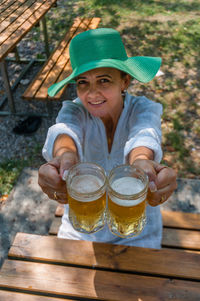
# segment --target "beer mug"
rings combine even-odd
[[[144,172],[144,171],[132,165],[121,165],[113,169],[112,169],[108,177],[108,206],[107,221],[111,232],[116,235],[123,238],[127,238],[131,237],[136,236],[141,233],[145,225],[146,221],[146,217],[145,213],[146,209],[146,201],[148,186],[148,176]]]
[[[100,230],[104,227],[106,216],[106,177],[105,172],[103,168],[96,164],[90,163],[78,163],[70,168],[67,177],[67,184],[69,207],[69,219],[72,225],[77,231],[88,234],[96,232]]]

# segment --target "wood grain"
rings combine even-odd
[[[187,230],[168,228],[163,228],[163,235],[162,246],[165,247],[170,247],[196,250],[200,250],[200,231]]]
[[[151,301],[158,300],[179,300],[186,301],[198,300],[200,292],[200,288],[199,283],[190,281],[160,278],[158,277],[153,277],[104,271],[79,268],[41,263],[10,260],[6,260],[3,265],[0,275],[0,286],[6,288],[22,290],[25,290],[29,292],[40,293],[56,294],[58,297],[63,296],[80,298],[82,297],[103,300],[114,300],[118,301],[125,300],[127,301],[140,300],[138,299]]]
[[[66,299],[60,298],[59,299],[57,298],[49,297],[40,295],[40,296],[29,294],[22,293],[9,291],[4,291],[0,290],[0,301],[60,301],[64,300],[66,301]],[[68,299],[68,301],[73,301],[70,299]]]
[[[163,223],[165,227],[168,227],[185,229],[200,230],[200,214],[196,213],[190,213],[175,211],[161,211],[163,219]]]
[[[168,250],[162,250],[124,246],[104,243],[94,243],[86,241],[79,241],[63,239],[60,239],[54,236],[41,236],[22,233],[18,233],[15,238],[14,242],[9,252],[9,257],[18,258],[24,258],[30,260],[39,260],[58,263],[73,264],[80,266],[85,266],[99,268],[103,268],[121,271],[138,272],[151,275],[157,275],[168,276],[178,278],[200,279],[200,271],[198,263],[200,263],[200,254],[199,254]]]
[[[56,1],[57,0],[45,0],[47,1],[42,1],[42,5],[41,5],[30,15],[28,19],[26,19],[26,10],[24,16],[24,20],[22,24],[11,34],[4,39],[4,37],[1,37],[1,38],[3,42],[1,45],[0,50],[0,60],[4,58],[10,52],[25,35],[28,31],[32,30],[31,29],[46,13]],[[39,3],[41,3],[41,0],[39,0]],[[9,27],[7,29],[9,32]],[[14,25],[11,22],[12,26]]]

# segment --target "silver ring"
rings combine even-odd
[[[57,200],[58,200],[57,193],[55,190],[54,195],[54,199]]]

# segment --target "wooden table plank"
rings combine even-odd
[[[61,217],[55,217],[52,222],[50,226],[49,233],[49,235],[57,235],[59,230],[59,228],[61,224]]]
[[[162,243],[163,247],[168,247],[188,249],[195,250],[200,250],[200,231],[185,230],[177,229],[173,229],[163,228],[163,238]]]
[[[30,0],[19,0],[15,2],[5,10],[1,13],[0,14],[0,21],[2,22],[7,19],[10,19],[10,23],[8,24],[12,24],[16,18],[14,17],[17,17],[21,15],[21,10],[23,13],[23,8],[25,11],[26,7],[24,5],[30,6],[29,5]]]
[[[149,301],[160,300],[179,300],[186,301],[198,300],[200,293],[200,287],[199,282],[195,282],[183,280],[168,279],[156,277],[151,277],[138,275],[119,273],[81,268],[71,267],[41,263],[18,261],[10,260],[6,260],[3,265],[0,275],[0,287],[13,289],[24,290],[28,292],[43,293],[53,294],[59,296],[66,296],[79,298],[83,297],[104,300],[122,300],[131,301],[140,299]]]
[[[200,230],[200,214],[194,213],[190,213],[174,211],[164,211],[164,210],[160,212],[162,212],[163,222],[164,226],[167,227],[178,228],[183,229],[187,229]]]
[[[55,215],[57,217],[62,217],[64,213],[64,204],[58,204],[56,208]]]
[[[0,60],[4,58],[16,45],[31,28],[40,20],[51,7],[57,0],[48,0],[44,2],[44,3],[39,9],[32,14],[30,18],[23,23],[18,30],[13,33],[4,43],[0,48]]]
[[[33,81],[32,85],[29,86],[23,95],[23,98],[29,99],[29,96],[31,93],[31,99],[35,97],[35,95],[45,80],[47,76],[48,76],[52,69],[55,65],[63,50],[68,44],[75,32],[76,32],[77,28],[81,22],[81,18],[76,18],[72,26],[65,36],[63,40],[62,41],[51,55],[50,57],[36,77],[36,80],[33,80]],[[36,91],[34,95],[32,91]]]
[[[52,236],[41,236],[22,233],[18,233],[15,238],[14,242],[9,251],[9,257],[20,258],[31,260],[40,260],[50,262],[69,264],[74,264],[80,266],[85,266],[103,268],[122,271],[137,272],[152,275],[170,276],[176,278],[184,278],[200,280],[200,269],[197,263],[198,261],[200,264],[200,254],[195,254],[173,250],[162,250],[142,248],[132,247],[102,243],[94,243],[86,241],[79,241],[62,239]],[[66,253],[62,251],[66,249]],[[180,262],[184,263],[183,266]]]
[[[16,3],[19,1],[15,0],[5,0],[1,2],[0,5],[0,14],[1,14],[6,10],[12,5],[14,5],[15,1]]]
[[[29,294],[15,292],[9,291],[2,291],[4,290],[0,291],[0,301],[60,301],[64,300],[66,301],[66,299],[60,298],[56,298],[44,296],[40,296]],[[72,299],[68,299],[68,301],[72,301]]]
[[[20,31],[21,27],[23,27],[23,23],[27,21],[30,17],[34,15],[35,11],[36,13],[39,8],[42,8],[42,0],[37,0],[37,2],[33,1],[34,0],[29,0],[26,4],[31,6],[29,8],[29,6],[25,8],[24,6],[20,6],[18,10],[12,16],[12,17],[13,18],[9,17],[3,21],[0,28],[1,30],[0,41],[0,45],[4,43],[10,37],[16,33],[14,32]],[[11,21],[12,18],[15,20]]]
[[[24,1],[23,0],[19,0],[19,2],[17,2],[18,6],[19,7],[14,7],[14,5],[12,6],[13,12],[10,13],[13,15],[8,15],[7,11],[4,12],[5,16],[4,21],[1,15],[0,21],[1,19],[0,27],[1,39],[0,41],[1,43],[8,38],[11,34],[17,30],[17,29],[25,20],[23,17],[23,16],[27,10],[28,16],[30,16],[34,10],[35,6],[36,8],[38,7],[43,3],[38,1],[37,0],[36,4],[34,0],[28,0],[26,3],[26,7],[25,7],[22,5]],[[18,5],[21,4],[21,6]],[[4,33],[1,32],[5,31],[4,32]]]

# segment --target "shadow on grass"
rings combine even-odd
[[[128,0],[122,0],[124,1],[118,0],[89,0],[91,1],[87,1],[90,5],[90,6],[94,8],[101,7],[108,10],[109,11],[110,6],[115,6],[119,10],[121,9],[119,8],[124,8],[134,10],[135,12],[142,13],[144,12],[149,13],[155,13],[167,11],[176,12],[189,12],[193,11],[200,10],[200,2],[196,0],[192,1],[177,1],[173,0],[169,1],[163,1],[145,0],[141,1],[133,0],[132,1]]]

